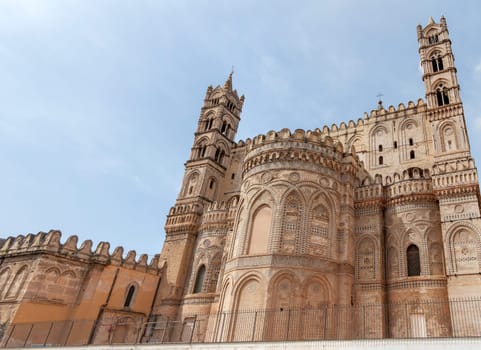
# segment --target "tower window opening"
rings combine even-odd
[[[378,146],[379,152],[382,152],[383,150],[383,146],[381,145]]]
[[[227,123],[228,122],[224,121],[221,128],[221,133],[225,134],[224,133],[226,132],[227,128]]]
[[[448,140],[448,149],[451,150],[452,148],[452,144],[451,140]]]
[[[231,177],[232,180],[235,179],[235,173],[233,173],[232,172]]]
[[[416,245],[412,244],[407,248],[407,250],[406,254],[407,258],[408,276],[420,276],[420,260],[419,249]]]
[[[441,56],[433,56],[431,62],[432,62],[433,72],[436,72],[441,71],[444,69],[443,66],[443,61]]]
[[[206,120],[205,126],[205,130],[210,130],[212,127],[213,123],[213,119],[210,119]]]
[[[438,89],[436,92],[436,96],[438,100],[438,106],[443,106],[449,104],[448,90],[446,89]]]
[[[214,179],[211,179],[209,183],[209,189],[212,189],[213,188],[215,183]]]
[[[131,285],[128,290],[123,306],[126,308],[131,306],[132,300],[135,293],[135,286],[133,285]]]
[[[393,143],[394,149],[397,149],[397,141],[394,141],[394,145]]]
[[[378,160],[379,164],[379,165],[383,165],[383,158],[381,155]]]
[[[433,44],[438,42],[439,40],[438,35],[436,34],[433,35],[428,38],[428,40],[429,44]]]
[[[195,281],[193,293],[201,293],[202,291],[203,284],[206,270],[205,265],[201,265],[199,269],[198,270],[197,275]]]
[[[189,189],[189,194],[192,194],[193,190],[193,186],[190,186]]]
[[[409,145],[411,146],[415,145],[414,144],[413,138],[409,138]]]
[[[415,152],[416,151],[412,150],[410,152],[410,159],[415,159]]]
[[[200,158],[205,156],[206,151],[206,147],[207,146],[203,145],[199,147],[198,152],[198,157]]]

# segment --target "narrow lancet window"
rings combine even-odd
[[[197,274],[194,287],[194,294],[197,293],[201,293],[202,291],[205,274],[206,270],[205,265],[201,265],[197,273]]]
[[[408,276],[420,276],[420,260],[419,249],[416,245],[412,244],[407,249],[407,253],[406,251],[407,258]]]
[[[124,307],[126,307],[126,308],[131,306],[133,297],[135,293],[135,287],[136,286],[132,285],[128,288],[128,290],[124,303]]]

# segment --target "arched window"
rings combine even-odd
[[[223,157],[224,159],[225,153],[223,149],[222,151],[219,147],[216,151],[214,159],[219,163],[222,163],[223,161]]]
[[[449,104],[448,90],[441,85],[437,88],[436,93],[438,106],[441,106]]]
[[[221,132],[222,134],[226,134],[229,128],[229,124],[225,121],[224,121],[221,128]]]
[[[212,118],[208,119],[205,122],[205,129],[203,130],[210,130],[212,127],[214,119]]]
[[[433,56],[431,60],[433,69],[433,72],[437,72],[443,70],[443,62],[442,57],[438,54],[437,56]]]
[[[378,146],[379,152],[382,152],[383,150],[383,146],[381,145]]]
[[[397,141],[394,141],[394,146],[393,144],[395,150],[396,148],[397,150]]]
[[[205,145],[200,145],[198,149],[198,158],[203,158],[205,155],[207,146]]]
[[[420,276],[420,262],[419,249],[416,245],[412,244],[407,248],[407,250],[406,254],[407,258],[408,276]]]
[[[429,44],[433,44],[438,42],[439,40],[438,35],[436,34],[432,35],[428,38],[428,40]]]
[[[195,282],[194,289],[193,293],[201,293],[202,291],[205,274],[206,270],[205,265],[201,265],[199,269],[198,270]]]
[[[414,145],[414,142],[412,138],[409,138],[409,145],[412,146]]]
[[[383,158],[381,155],[379,158],[379,165],[383,165]]]
[[[412,150],[410,152],[410,159],[415,159],[415,152],[416,151]]]
[[[209,189],[213,189],[215,184],[215,180],[213,179],[211,179],[209,183]]]
[[[130,286],[128,289],[128,291],[125,298],[124,305],[122,305],[126,308],[130,307],[132,303],[132,302],[136,289],[134,285],[130,285]]]

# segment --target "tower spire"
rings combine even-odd
[[[224,89],[227,89],[232,90],[232,77],[234,72],[234,68],[233,65],[230,73],[224,85]]]

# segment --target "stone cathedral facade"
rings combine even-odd
[[[165,241],[161,254],[148,264],[145,256],[138,261],[117,251],[112,254],[103,246],[92,252],[89,247],[76,248],[76,240],[71,239],[61,246],[57,233],[27,238],[7,239],[0,247],[0,300],[6,335],[19,305],[38,302],[38,294],[45,294],[41,305],[47,311],[48,290],[32,292],[45,278],[54,286],[57,280],[49,279],[52,259],[39,259],[46,255],[55,257],[56,278],[64,277],[65,267],[71,265],[62,296],[55,299],[57,309],[68,299],[67,318],[91,317],[86,333],[90,342],[123,341],[161,341],[187,338],[198,341],[273,340],[293,339],[320,339],[318,324],[335,338],[365,337],[454,336],[479,329],[479,320],[465,320],[462,312],[449,303],[462,298],[481,298],[481,227],[479,183],[476,167],[471,155],[459,85],[446,21],[443,16],[437,24],[432,18],[425,27],[418,26],[417,33],[426,99],[384,108],[382,104],[359,120],[314,130],[274,130],[244,141],[235,141],[244,101],[232,87],[232,73],[223,86],[208,87],[179,195],[167,216]],[[113,329],[100,329],[101,321],[129,320],[152,323],[135,334],[124,326],[120,335]],[[34,275],[15,282],[15,268],[20,268],[22,259],[30,259],[34,254],[39,260]],[[68,287],[83,291],[74,297]],[[97,310],[89,316],[84,307]],[[106,281],[104,289],[99,288],[99,280]],[[252,329],[245,340],[245,328]]]
[[[471,155],[459,85],[445,17],[437,24],[431,19],[426,27],[418,26],[417,33],[426,99],[385,109],[382,104],[359,120],[314,130],[272,131],[245,141],[234,142],[244,101],[232,87],[232,76],[221,86],[207,90],[179,196],[167,219],[165,244],[161,256],[166,262],[165,282],[169,285],[158,298],[157,314],[185,319],[185,315],[235,313],[244,310],[271,310],[276,313],[273,321],[267,314],[255,321],[262,323],[256,331],[269,339],[282,339],[269,324],[283,322],[278,313],[293,308],[307,309],[331,306],[379,305],[369,316],[371,322],[381,322],[380,326],[365,330],[366,335],[404,337],[403,326],[395,322],[397,309],[385,306],[435,300],[445,306],[450,299],[481,295],[481,228],[479,184],[476,167]],[[446,337],[452,333],[451,318],[458,317],[448,310],[442,318],[431,319],[417,306],[411,312],[422,329],[413,331],[410,335],[424,335],[435,332]],[[204,324],[206,333],[214,340],[237,340],[240,314],[235,314],[225,323],[214,317]]]

